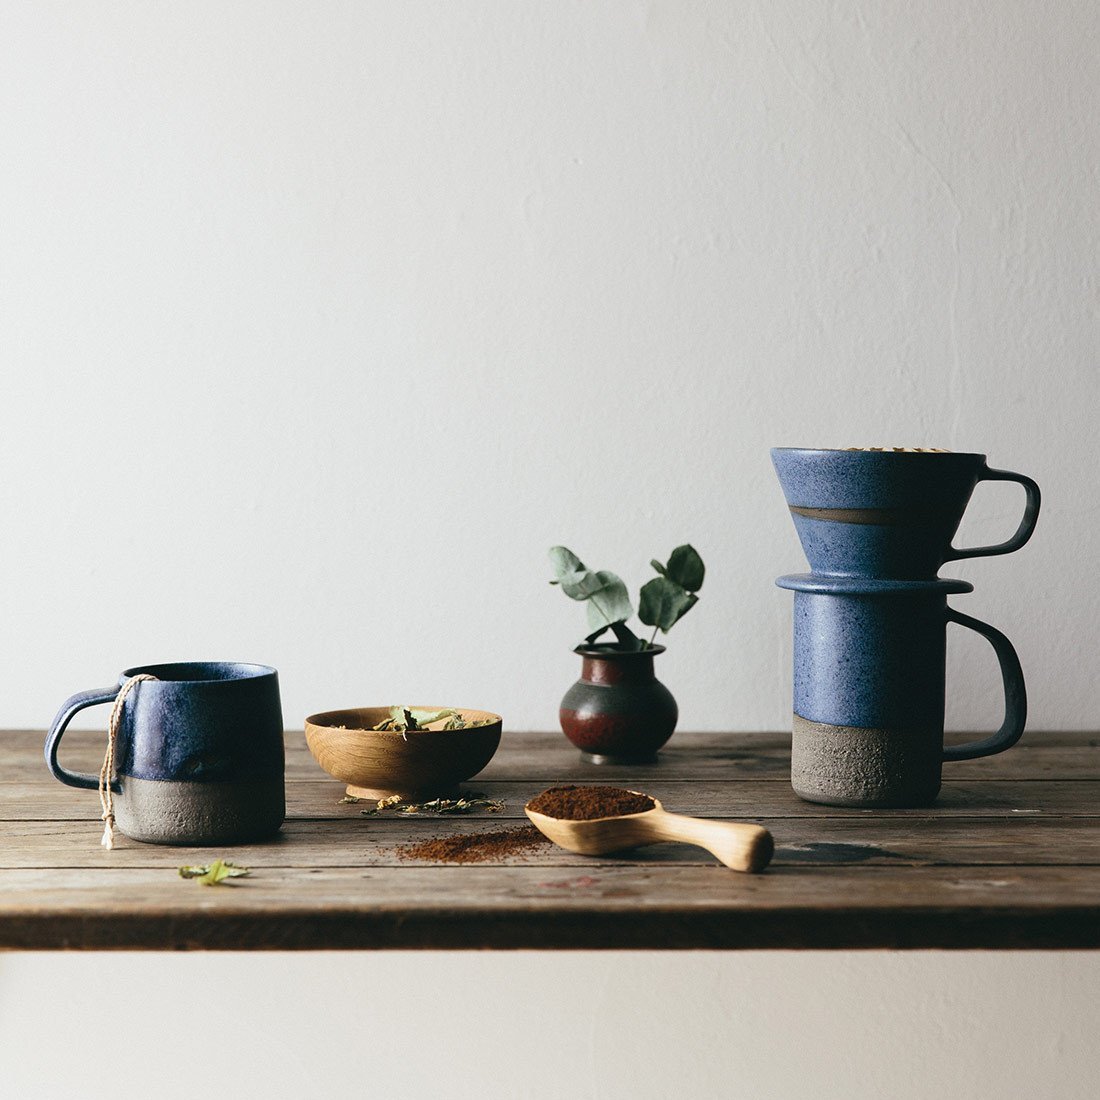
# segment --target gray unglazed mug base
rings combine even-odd
[[[270,837],[279,830],[286,816],[283,776],[235,781],[200,782],[150,780],[121,775],[118,780],[120,788],[113,801],[117,827],[128,837],[141,842],[172,845],[197,846],[246,843]]]
[[[926,806],[934,801],[940,791],[943,730],[924,727],[868,729],[810,721],[794,712],[793,725],[791,779],[794,792],[805,801],[827,805],[862,808],[898,808]]]

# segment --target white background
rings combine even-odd
[[[69,692],[110,682],[123,666],[164,659],[254,659],[279,667],[289,727],[319,708],[406,700],[496,708],[512,730],[551,727],[575,666],[584,613],[547,585],[546,547],[559,541],[637,587],[678,542],[693,541],[710,566],[700,605],[676,629],[660,673],[680,700],[683,728],[780,729],[789,722],[789,599],[772,578],[805,567],[766,453],[769,445],[926,445],[978,451],[1038,479],[1046,498],[1036,539],[1018,555],[948,567],[978,586],[955,605],[999,625],[1016,642],[1028,677],[1033,729],[1094,727],[1097,493],[1100,13],[1092,3],[550,3],[3,3],[0,7],[0,435],[4,632],[0,648],[0,725],[42,727]],[[234,981],[253,983],[260,1022],[248,1034],[196,1032],[204,1053],[296,1049],[331,1038],[327,996],[343,965],[378,970],[395,1035],[425,1030],[429,1019],[401,982],[437,988],[501,974],[509,993],[465,1014],[463,1050],[481,1049],[495,1068],[482,1095],[549,1095],[514,1083],[530,1056],[510,1028],[561,1052],[557,1090],[597,1096],[658,1096],[682,1080],[710,1095],[783,1096],[820,1067],[817,1095],[1037,1095],[1020,1074],[1021,1048],[1071,1097],[1100,1062],[1074,1045],[1082,1018],[1100,1024],[1095,965],[1047,957],[561,957],[390,956],[383,960],[235,960]],[[137,975],[175,1028],[207,1028],[207,961],[129,960],[101,968],[119,1022],[107,1047],[132,1049],[161,1022],[134,1017]],[[96,960],[0,959],[0,1058],[39,1049],[13,1005],[27,1003],[56,1019],[74,974],[93,982]],[[981,640],[953,637],[949,725],[982,730],[1001,717],[994,662]],[[1021,490],[989,485],[977,492],[960,541],[997,541],[1016,527]],[[398,1081],[431,1069],[430,1043],[410,1070],[348,1046],[339,1081]],[[553,979],[594,983],[595,997],[540,1024],[527,995]],[[640,1019],[637,988],[652,989],[671,1031],[632,1048],[612,1016]],[[283,966],[314,1009],[306,1019],[263,1009]],[[812,1007],[837,982],[847,990],[843,1013]],[[772,1003],[758,1018],[739,999],[746,987]],[[364,1036],[342,992],[349,1036]]]

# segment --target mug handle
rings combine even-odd
[[[99,789],[99,775],[69,771],[60,765],[57,758],[61,738],[73,716],[82,709],[95,705],[114,701],[121,689],[117,685],[109,688],[95,689],[78,693],[69,698],[62,706],[54,720],[45,742],[45,757],[47,766],[54,777],[63,783],[74,787],[86,789]]]
[[[972,759],[996,754],[1016,745],[1024,730],[1027,713],[1026,690],[1021,666],[1014,647],[1005,635],[990,625],[948,607],[946,617],[948,622],[954,622],[973,630],[989,640],[997,656],[1003,681],[1005,700],[1005,717],[1000,729],[995,733],[981,740],[944,748],[943,760],[948,761]]]
[[[1026,544],[1034,531],[1040,508],[1041,496],[1037,483],[1025,475],[1009,471],[985,468],[978,481],[1011,481],[1019,483],[1024,487],[1026,494],[1025,510],[1019,526],[1015,533],[1005,542],[988,546],[959,549],[950,546],[945,561],[949,561],[975,557],[1001,555],[1016,551]]]

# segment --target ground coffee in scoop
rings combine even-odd
[[[569,785],[550,788],[531,800],[526,807],[532,811],[552,818],[570,820],[586,820],[640,813],[656,808],[654,800],[648,795],[609,786],[583,786]]]

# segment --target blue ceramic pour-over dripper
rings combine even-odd
[[[807,559],[815,573],[897,579],[934,579],[943,563],[964,558],[1005,554],[1021,548],[1031,537],[1041,504],[1037,483],[1022,474],[990,469],[983,454],[934,451],[774,448],[770,454]],[[984,480],[1017,481],[1026,489],[1025,515],[1014,535],[1002,544],[960,549],[950,545],[976,484]]]

